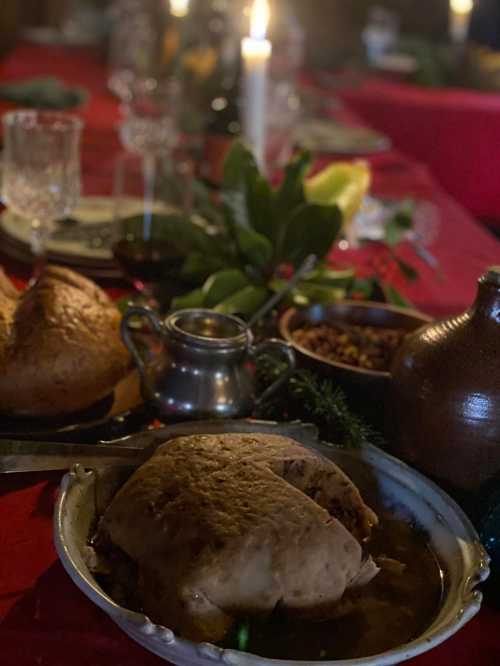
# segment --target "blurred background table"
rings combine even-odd
[[[58,563],[52,542],[52,515],[54,498],[60,477],[57,473],[0,478],[0,641],[2,666],[103,666],[112,662],[124,666],[160,666],[163,662],[134,644],[98,609],[79,592]],[[441,263],[446,281],[440,282],[429,267],[420,262],[421,280],[405,291],[417,306],[432,314],[439,315],[460,311],[473,301],[476,281],[488,265],[500,262],[500,244],[435,181],[426,167],[396,149],[369,159],[374,170],[374,188],[376,193],[385,196],[409,196],[427,200],[436,208],[440,221],[440,234],[431,248]],[[43,47],[25,43],[18,46],[0,65],[0,80],[9,81],[49,74],[58,76],[67,83],[85,86],[91,94],[87,104],[80,112],[86,123],[83,144],[83,169],[85,193],[110,194],[115,158],[120,149],[116,128],[119,118],[118,103],[107,90],[105,65],[89,50],[77,48]],[[412,662],[416,666],[493,666],[500,663],[500,643],[497,630],[500,614],[486,607],[460,634],[433,652]],[[376,260],[376,249],[369,248],[359,252],[342,253],[346,262],[353,260],[360,266]],[[11,276],[22,282],[26,274],[22,266],[1,256]],[[359,122],[355,114],[347,109],[339,113],[344,121]],[[416,260],[410,247],[403,250]],[[324,156],[320,162],[331,160],[336,156]],[[352,97],[355,110],[362,110]]]
[[[338,94],[366,123],[387,134],[401,151],[427,165],[437,181],[475,217],[500,229],[500,189],[498,185],[498,151],[493,147],[500,146],[500,98],[499,94],[462,89],[425,88],[400,81],[393,81],[377,76],[367,76],[351,86],[340,87]]]
[[[417,307],[434,316],[441,316],[462,311],[471,304],[475,296],[476,282],[487,266],[500,263],[500,243],[439,185],[425,164],[399,150],[395,149],[368,158],[373,168],[375,194],[383,197],[402,198],[409,197],[430,202],[434,206],[439,224],[439,233],[430,248],[441,264],[444,280],[437,279],[435,271],[417,257],[410,246],[402,248],[401,255],[410,259],[420,270],[420,278],[417,283],[397,285]],[[84,194],[111,195],[114,169],[117,155],[122,150],[117,131],[120,115],[118,102],[108,90],[106,82],[106,65],[91,49],[59,46],[42,46],[21,42],[0,64],[0,81],[13,81],[50,74],[58,77],[67,84],[83,86],[89,91],[89,100],[79,112],[85,122],[82,144],[82,162]],[[336,252],[334,259],[348,264],[352,262],[361,267],[377,260],[377,248],[371,246],[360,251]],[[331,112],[339,121],[361,124],[357,112],[347,108]],[[27,275],[26,268],[3,258],[9,273]],[[325,155],[318,159],[318,166],[342,157],[337,155]],[[335,95],[324,88],[314,88],[324,95]],[[0,112],[8,108],[0,104]]]

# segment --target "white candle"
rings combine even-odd
[[[450,0],[450,34],[453,42],[458,45],[464,45],[467,39],[473,5],[473,0]]]
[[[180,18],[184,18],[189,13],[189,8],[190,0],[170,0],[170,11],[173,16]]]
[[[266,37],[270,14],[269,6],[267,0],[254,0],[251,17],[250,37],[244,38],[242,42],[242,55],[244,66],[243,95],[242,106],[243,134],[253,151],[260,169],[265,170],[265,155],[267,131],[267,120],[266,116],[267,98],[268,68],[272,50],[271,42]]]

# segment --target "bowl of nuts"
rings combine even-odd
[[[384,385],[389,382],[392,359],[408,334],[431,322],[430,318],[419,312],[373,302],[342,301],[332,305],[314,305],[305,309],[288,309],[280,320],[280,333],[294,348],[302,364],[322,373],[334,374],[339,382],[351,386],[370,386],[375,384]]]

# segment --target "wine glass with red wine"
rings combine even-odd
[[[188,213],[189,171],[182,169],[182,162],[167,161],[155,156],[155,176],[153,185],[145,195],[144,163],[141,157],[129,153],[119,157],[116,168],[114,194],[115,230],[113,252],[115,259],[139,296],[136,300],[154,307],[158,305],[155,296],[156,287],[161,283],[174,282],[179,274],[185,257],[183,252],[169,232],[170,226],[168,222],[170,216],[180,216]],[[174,163],[177,168],[173,173]]]

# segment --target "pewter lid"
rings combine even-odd
[[[490,267],[484,277],[484,281],[489,284],[492,284],[500,287],[500,265]]]

